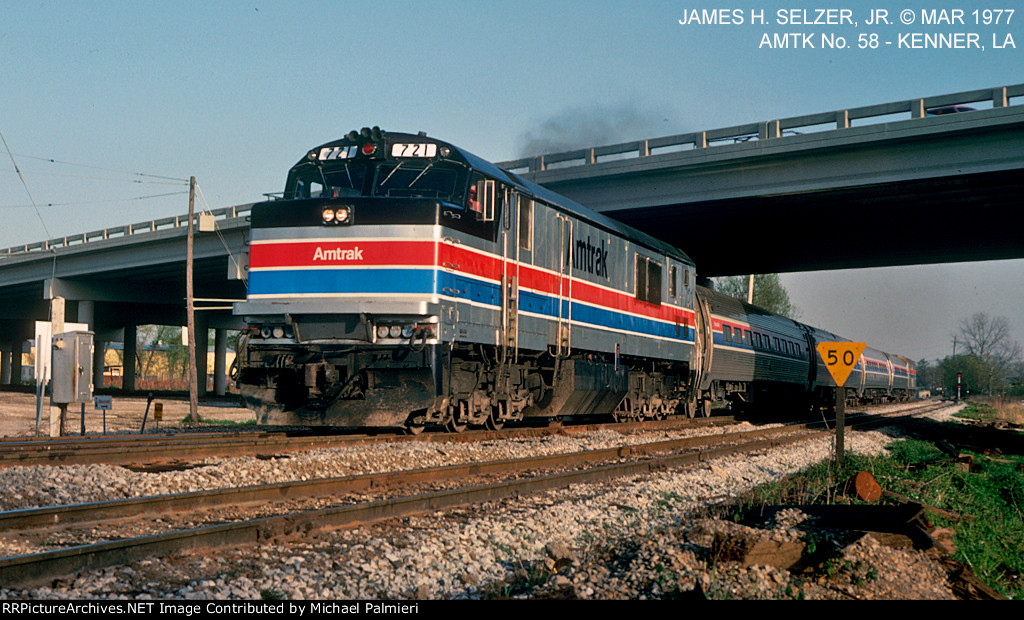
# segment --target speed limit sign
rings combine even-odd
[[[860,342],[820,342],[816,348],[827,369],[835,381],[837,387],[843,387],[866,347],[866,343]]]

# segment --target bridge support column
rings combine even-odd
[[[214,391],[215,395],[222,396],[226,394],[226,377],[225,373],[226,367],[227,339],[227,330],[219,327],[215,332],[214,359]]]
[[[135,391],[137,346],[136,342],[137,334],[137,326],[133,325],[127,325],[124,328],[123,347],[122,389],[126,391]]]
[[[5,385],[11,384],[11,360],[13,356],[13,345],[4,344],[2,349],[0,349],[0,384]]]
[[[22,380],[22,353],[24,346],[25,339],[17,335],[12,345],[12,351],[10,361],[10,379],[9,383],[12,385],[20,385]]]
[[[209,317],[203,312],[197,312],[195,317],[196,335],[195,333],[196,356],[196,370],[198,386],[198,395],[207,395],[208,369],[209,329]]]
[[[93,384],[94,390],[99,389],[104,387],[105,356],[106,346],[108,343],[94,340],[93,365]]]

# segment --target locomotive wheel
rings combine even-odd
[[[462,423],[458,423],[453,419],[448,422],[445,426],[445,429],[449,432],[456,433],[460,433],[466,430],[468,424]]]
[[[701,408],[702,416],[706,418],[711,416],[711,412],[712,404],[710,400],[702,400],[701,403]]]
[[[506,410],[506,404],[503,402],[493,407],[490,414],[485,422],[485,427],[490,430],[501,430],[505,423],[504,417]]]
[[[453,433],[460,433],[466,430],[468,424],[467,420],[468,416],[468,404],[464,401],[459,401],[457,409],[452,410],[452,416],[445,425],[446,430]]]
[[[697,409],[697,403],[692,401],[684,404],[684,409],[687,417],[691,419],[695,417]]]
[[[405,424],[405,429],[408,434],[413,435],[419,435],[425,430],[426,424],[426,417],[422,414],[417,415],[413,414],[407,420]]]

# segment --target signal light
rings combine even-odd
[[[373,154],[376,150],[376,145],[371,142],[367,142],[362,145],[361,150],[363,154],[368,156]]]

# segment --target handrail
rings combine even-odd
[[[708,148],[716,143],[777,139],[799,133],[798,129],[834,124],[836,130],[849,129],[852,121],[908,113],[911,119],[924,118],[928,109],[944,106],[991,102],[993,108],[1011,107],[1011,98],[1024,96],[1024,83],[1009,86],[961,92],[779,119],[669,136],[523,158],[497,164],[514,173],[538,172],[550,169],[594,164],[613,159],[643,158],[671,151]],[[187,226],[187,214],[62,237],[0,250],[0,257],[84,244],[94,240],[137,236],[166,229]],[[233,219],[249,213],[252,203],[207,211],[220,219]]]
[[[746,124],[717,129],[686,133],[663,137],[522,158],[497,164],[511,172],[519,174],[595,164],[614,159],[642,158],[660,154],[658,150],[665,152],[702,149],[720,143],[775,139],[798,133],[802,129],[831,125],[837,130],[850,129],[852,121],[909,113],[908,119],[924,118],[928,109],[939,107],[991,102],[993,108],[1011,107],[1011,98],[1024,96],[1024,83],[996,88],[973,90],[916,99],[872,105]]]
[[[39,242],[11,247],[0,251],[0,257],[6,257],[33,252],[43,252],[55,250],[59,248],[82,245],[99,240],[134,237],[171,229],[188,227],[188,214],[174,216],[126,225],[121,225],[89,232],[61,237]],[[252,203],[244,204],[210,210],[195,214],[194,224],[198,226],[198,219],[202,213],[212,214],[216,220],[228,220],[246,216],[251,211]]]

